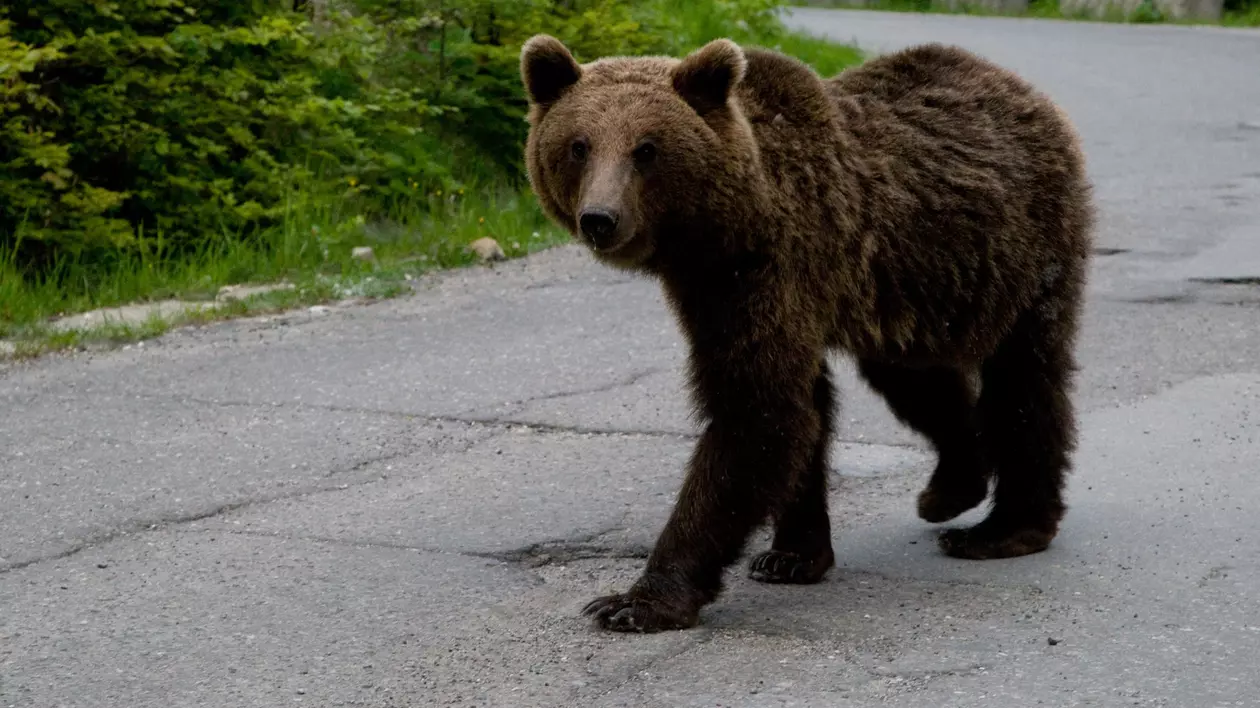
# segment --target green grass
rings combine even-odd
[[[315,304],[347,297],[384,298],[408,291],[405,280],[435,269],[463,266],[476,261],[466,246],[480,237],[494,237],[509,258],[526,255],[568,240],[568,236],[549,222],[530,192],[493,183],[452,193],[417,194],[382,221],[367,224],[356,208],[357,184],[346,184],[343,194],[295,195],[280,226],[254,235],[225,234],[192,253],[173,253],[163,246],[112,254],[107,261],[92,253],[63,258],[38,274],[20,273],[15,265],[16,247],[0,251],[0,337],[13,343],[19,358],[61,349],[108,347],[161,335],[172,327]],[[695,47],[719,35],[782,51],[804,60],[826,77],[862,60],[858,50],[799,32],[742,30],[728,17],[684,11],[683,24]],[[269,283],[284,280],[296,287],[166,320],[154,319],[139,325],[110,324],[67,332],[50,324],[55,318],[99,308],[171,299],[196,302],[213,301],[224,284]],[[367,264],[350,257],[354,246],[372,246],[376,262]],[[161,238],[145,242],[162,244]]]
[[[776,42],[767,44],[767,48],[774,49],[793,56],[809,64],[823,77],[833,76],[848,67],[861,63],[862,53],[854,47],[841,44],[800,32],[788,32]]]
[[[1260,27],[1260,2],[1252,2],[1250,7],[1244,7],[1240,9],[1231,9],[1226,11],[1222,20],[1222,24],[1226,26],[1241,27]]]
[[[496,239],[509,257],[521,256],[561,242],[568,236],[548,222],[531,194],[505,188],[487,188],[459,193],[418,195],[411,203],[400,206],[388,220],[369,225],[354,213],[353,187],[343,200],[309,198],[293,205],[283,226],[251,237],[225,237],[194,253],[177,256],[155,252],[135,252],[102,264],[87,258],[61,260],[42,274],[23,277],[14,267],[13,252],[0,253],[0,338],[14,339],[20,353],[146,338],[166,331],[154,326],[132,327],[113,325],[78,333],[57,331],[48,325],[49,318],[106,307],[168,299],[198,302],[213,300],[223,285],[289,280],[298,287],[186,317],[185,321],[216,319],[321,302],[351,296],[378,298],[405,292],[404,280],[432,270],[470,264],[476,259],[465,247],[485,235]],[[355,246],[372,246],[377,261],[368,264],[350,257]]]
[[[47,352],[68,349],[79,349],[110,348],[129,342],[161,336],[179,322],[153,316],[138,324],[106,323],[88,329],[56,330],[40,325],[35,325],[20,338],[15,340],[14,358],[30,358]]]
[[[847,67],[860,63],[863,54],[855,48],[804,32],[786,30],[780,25],[774,27],[753,25],[731,16],[722,4],[674,2],[672,12],[680,23],[687,40],[684,44],[684,51],[693,50],[714,39],[729,38],[739,43],[771,49],[791,55],[809,64],[822,76],[832,76]]]
[[[846,3],[842,0],[813,0],[798,2],[800,6],[829,7],[899,12],[910,12],[999,16],[1123,23],[1214,24],[1237,27],[1260,27],[1260,2],[1252,0],[1250,7],[1225,10],[1219,23],[1194,19],[1176,20],[1165,17],[1152,3],[1144,3],[1129,13],[1114,8],[1109,8],[1098,14],[1087,11],[1068,13],[1063,11],[1058,0],[1032,0],[1024,12],[1002,12],[989,9],[977,4],[960,3],[953,7],[940,0],[866,0],[860,5]]]

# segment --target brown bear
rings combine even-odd
[[[1095,212],[1077,135],[1057,105],[1017,76],[962,49],[932,44],[885,55],[826,80],[796,59],[718,39],[685,57],[619,57],[578,64],[560,40],[540,34],[523,45],[520,69],[531,107],[525,157],[532,187],[547,213],[606,264],[657,277],[690,345],[689,378],[704,427],[674,508],[638,581],[625,593],[595,599],[583,610],[606,629],[649,632],[696,625],[700,608],[719,596],[724,569],[738,559],[750,534],[766,520],[775,524],[772,547],[751,559],[750,577],[763,582],[814,583],[834,565],[827,501],[828,448],[834,425],[834,393],[825,353],[832,349],[854,357],[864,380],[884,397],[896,417],[932,442],[939,462],[918,503],[919,516],[930,522],[945,522],[984,501],[994,481],[992,510],[981,523],[942,532],[938,544],[951,557],[981,559],[1019,556],[1047,549],[1066,510],[1060,494],[1077,434],[1070,394],[1075,370],[1074,351]]]

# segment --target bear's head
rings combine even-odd
[[[537,35],[523,45],[520,68],[530,107],[526,161],[532,186],[547,214],[608,264],[629,269],[651,269],[653,260],[681,240],[697,237],[695,227],[707,213],[727,217],[747,201],[743,194],[756,168],[757,148],[750,129],[733,94],[748,65],[743,50],[730,40],[717,39],[682,59],[663,57],[617,57],[579,65],[565,46],[552,36]]]

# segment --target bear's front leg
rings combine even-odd
[[[589,603],[583,611],[608,630],[650,632],[695,626],[700,609],[720,594],[724,569],[737,561],[751,532],[789,499],[808,466],[823,425],[814,401],[814,382],[820,374],[821,361],[808,359],[793,368],[790,356],[771,357],[772,367],[750,366],[748,361],[717,371],[710,360],[698,382],[699,399],[711,419],[693,454],[678,501],[652,553],[642,577],[626,593],[601,597]]]

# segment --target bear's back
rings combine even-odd
[[[960,47],[929,43],[874,58],[826,80],[827,89],[836,98],[851,96],[895,105],[921,103],[927,95],[943,92],[948,92],[960,100],[983,101],[997,99],[1004,101],[1040,101],[1032,87],[1013,73]]]
[[[1049,167],[1051,172],[1080,172],[1079,161],[1076,135],[1060,110],[1046,97],[1017,75],[963,49],[928,43],[876,58],[825,81],[825,89],[839,113],[843,129],[865,153],[878,160],[891,155],[922,164],[938,158],[946,168],[965,153],[969,157],[953,167],[992,170],[1010,178],[1027,177],[1029,165]]]

